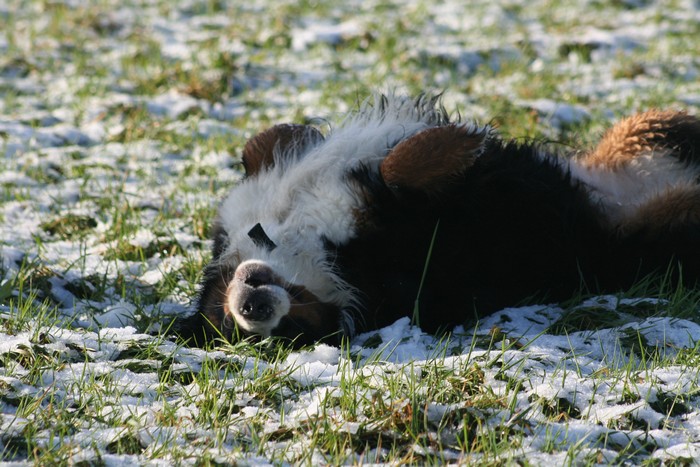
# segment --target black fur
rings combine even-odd
[[[517,144],[489,136],[472,166],[429,193],[386,184],[377,170],[363,165],[349,172],[347,181],[359,189],[366,202],[358,221],[357,236],[347,244],[333,244],[325,238],[328,254],[345,281],[358,290],[358,303],[353,312],[356,332],[382,327],[416,311],[420,326],[428,332],[440,331],[509,306],[532,302],[565,300],[582,291],[592,293],[623,291],[650,274],[671,272],[670,279],[693,287],[700,276],[700,221],[692,214],[681,220],[639,222],[625,232],[611,226],[604,207],[591,196],[591,187],[575,180],[558,154],[544,155],[542,149],[530,144]],[[230,319],[227,325],[222,304],[224,292],[235,271],[217,266],[208,266],[198,302],[198,313],[182,326],[182,335],[199,344],[220,330],[228,340],[233,336]],[[690,168],[700,160],[700,125],[696,119],[683,117],[678,125],[667,129],[657,143],[675,151],[677,157]],[[276,334],[305,345],[321,339],[336,344],[338,335],[323,339],[306,320],[284,318]],[[225,230],[214,228],[214,259],[218,258],[229,244]],[[263,232],[254,238],[275,245]],[[333,320],[341,313],[325,304]]]
[[[612,250],[613,241],[600,224],[598,209],[589,203],[585,188],[571,183],[568,173],[562,173],[555,160],[533,158],[534,150],[530,146],[502,145],[496,141],[479,159],[460,181],[451,185],[436,199],[417,193],[403,193],[397,199],[376,179],[371,185],[371,205],[381,227],[344,246],[337,246],[337,261],[347,280],[362,291],[365,299],[363,316],[364,330],[386,325],[412,312],[417,298],[421,328],[429,332],[462,323],[469,317],[482,316],[496,310],[534,298],[556,300],[569,297],[582,286],[582,277],[591,277]],[[426,260],[428,266],[420,296],[417,296]],[[363,173],[359,175],[366,185],[368,176]]]

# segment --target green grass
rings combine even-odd
[[[270,342],[242,342],[208,351],[182,348],[168,337],[172,315],[186,311],[209,255],[207,240],[218,202],[240,177],[240,152],[247,138],[270,125],[287,121],[333,125],[373,91],[444,92],[444,106],[465,119],[492,123],[507,137],[552,141],[564,152],[592,144],[613,119],[648,107],[687,107],[700,92],[697,80],[698,21],[680,2],[588,2],[551,1],[512,3],[408,2],[264,2],[246,6],[232,2],[56,2],[12,0],[0,16],[0,251],[0,460],[52,465],[100,465],[118,462],[219,465],[271,462],[275,464],[446,463],[509,465],[623,463],[661,465],[663,433],[682,436],[684,423],[698,412],[700,346],[677,347],[656,337],[650,319],[669,316],[698,323],[698,292],[650,278],[618,296],[594,301],[576,296],[548,326],[546,353],[535,338],[523,338],[506,323],[429,342],[433,356],[408,362],[389,354],[400,344],[384,342],[378,333],[328,359],[325,348],[307,349],[334,368],[333,379],[306,377],[310,364],[293,362],[300,355]],[[640,46],[609,52],[580,38],[590,29],[615,32],[621,26],[625,37],[652,27],[660,32]],[[293,48],[300,30],[355,20],[359,31],[300,50]],[[590,118],[558,127],[528,104],[540,98],[585,108]],[[171,117],[148,110],[153,99],[170,93],[196,99],[198,104]],[[90,144],[75,144],[56,129],[62,125],[85,132],[98,127]],[[98,321],[123,309],[134,329],[108,329]],[[692,460],[684,454],[667,456],[665,462],[685,465]],[[575,431],[582,423],[590,429],[588,438]],[[203,130],[214,123],[222,130],[209,133]],[[610,329],[615,346],[603,340]]]

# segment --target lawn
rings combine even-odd
[[[443,92],[443,104],[452,115],[494,125],[507,137],[539,140],[565,153],[591,145],[616,118],[652,107],[683,109],[700,115],[700,3],[696,0],[448,0],[294,1],[98,0],[11,0],[0,3],[0,460],[20,465],[218,465],[408,463],[557,465],[576,464],[691,465],[700,454],[700,291],[671,288],[654,278],[616,296],[572,297],[571,302],[510,308],[446,336],[429,336],[405,320],[337,347],[321,345],[295,352],[269,343],[238,343],[208,351],[179,346],[168,331],[173,318],[189,313],[210,248],[209,231],[219,201],[241,178],[240,152],[248,137],[278,122],[313,123],[326,130],[375,91],[408,93]]]

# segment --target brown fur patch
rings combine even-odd
[[[643,228],[650,228],[653,234],[660,234],[666,231],[671,231],[691,225],[700,225],[700,187],[692,187],[686,186],[672,189],[660,195],[641,206],[634,216],[627,220],[618,227],[619,233],[623,235],[630,234]]]
[[[471,128],[460,125],[452,124],[445,126],[427,129],[414,135],[395,146],[381,164],[381,174],[386,184],[391,187],[406,188],[429,193],[439,191],[443,184],[453,178],[463,173],[472,166],[482,146],[487,135],[485,131],[476,132]]]
[[[328,336],[338,331],[339,324],[337,319],[338,313],[336,306],[322,302],[312,293],[305,288],[300,286],[291,286],[288,290],[291,300],[291,304],[288,316],[291,320],[300,319],[309,327],[311,327],[315,335],[320,336]]]
[[[279,124],[258,134],[247,142],[243,150],[242,161],[245,169],[246,175],[253,176],[261,170],[271,167],[274,163],[275,148],[279,148],[280,154],[284,154],[284,149],[296,143],[304,145],[310,143],[315,143],[324,139],[319,131],[311,126],[292,124]]]
[[[653,110],[631,116],[622,120],[607,131],[595,149],[581,159],[587,167],[603,167],[611,169],[617,168],[643,153],[650,153],[658,149],[676,150],[678,146],[683,144],[685,138],[683,134],[700,131],[700,121],[684,112]]]

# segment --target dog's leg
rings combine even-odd
[[[675,281],[681,280],[693,286],[700,277],[700,119],[683,112],[653,110],[624,119],[606,132],[597,147],[592,151],[575,159],[572,163],[572,174],[589,187],[591,197],[599,202],[607,218],[608,225],[618,239],[618,246],[611,259],[620,269],[618,276],[640,277],[653,272],[672,272],[671,278]]]
[[[700,119],[682,112],[651,110],[624,119],[607,131],[600,142],[593,150],[574,159],[571,164],[572,175],[590,187],[591,196],[599,201],[607,216],[610,227],[625,236],[641,229],[662,232],[700,224]]]
[[[594,150],[581,158],[581,162],[587,167],[605,168],[614,170],[631,162],[640,156],[647,155],[654,157],[673,157],[682,162],[700,163],[700,119],[683,112],[651,110],[624,119],[608,130]]]

